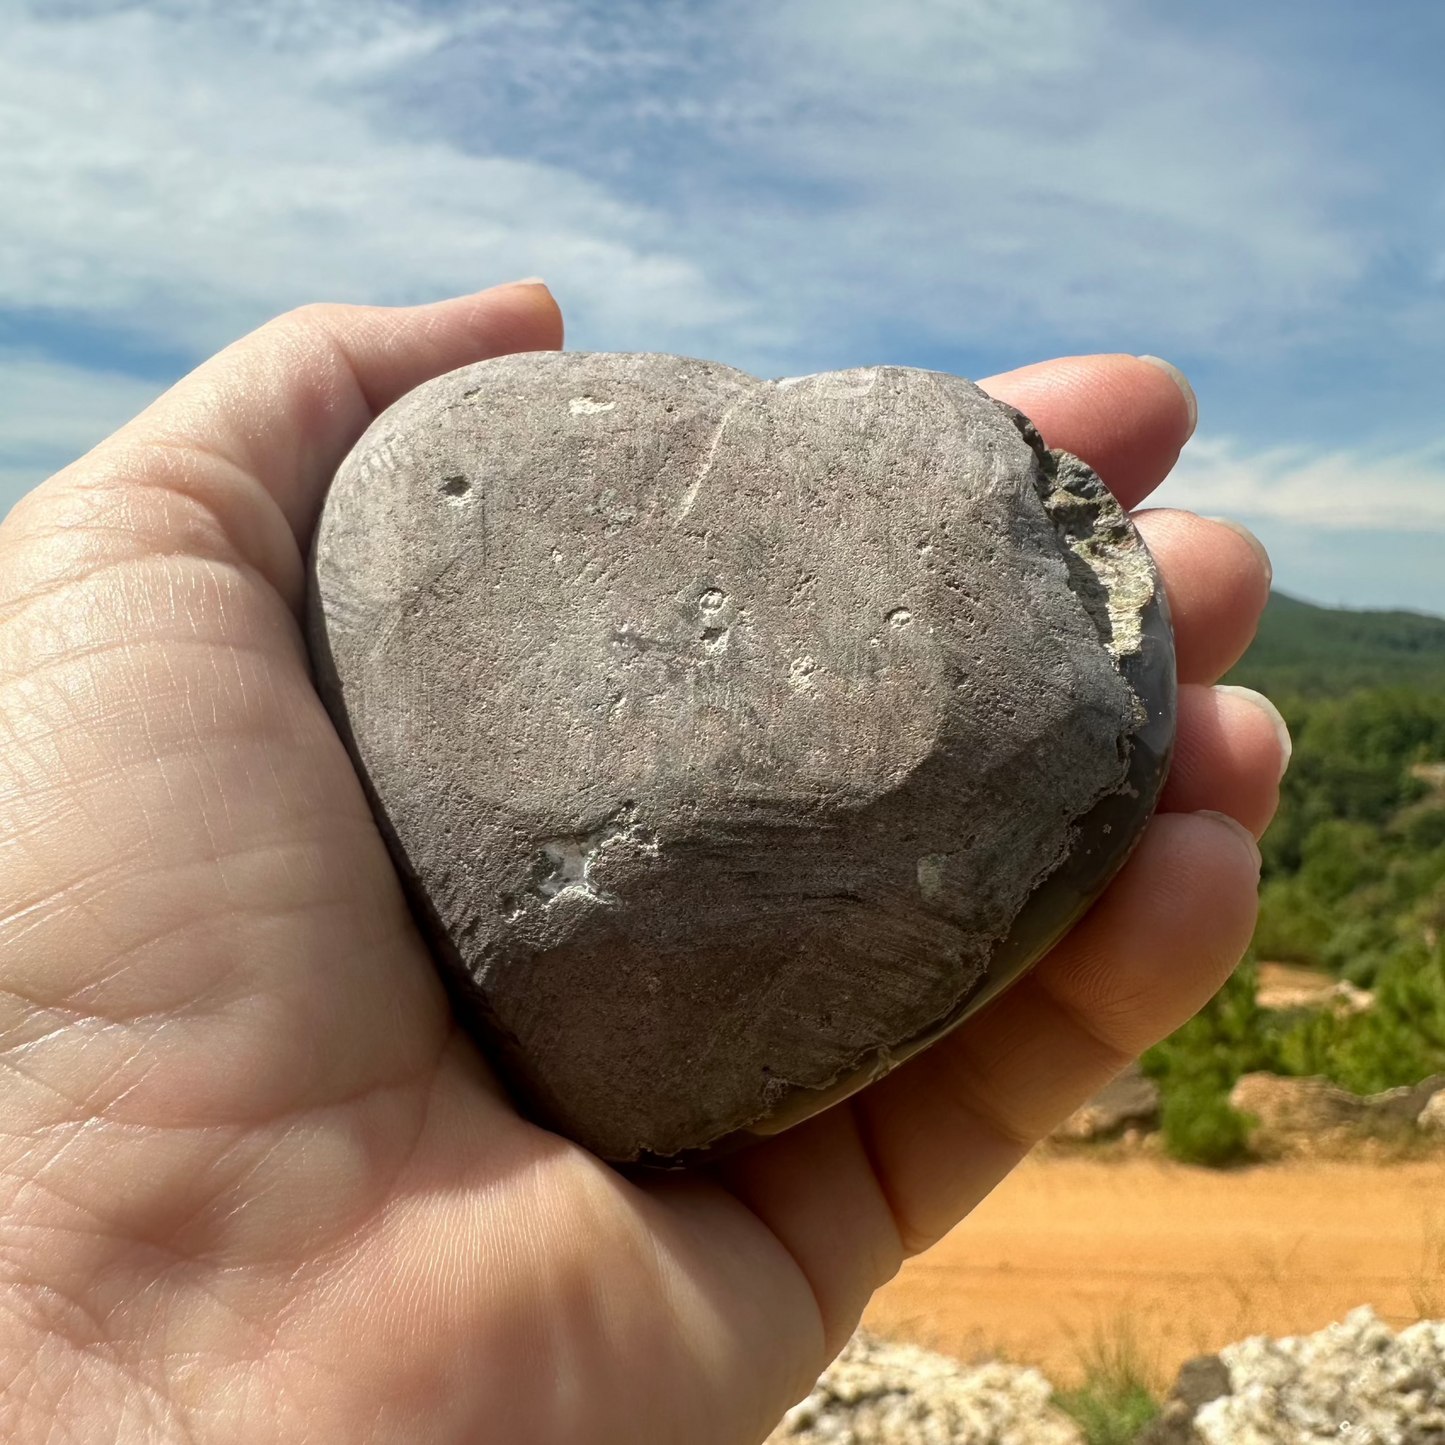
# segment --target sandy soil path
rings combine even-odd
[[[965,1358],[995,1355],[1042,1366],[1058,1384],[1076,1379],[1091,1349],[1137,1347],[1158,1383],[1168,1384],[1183,1359],[1250,1334],[1311,1332],[1365,1302],[1396,1328],[1422,1317],[1445,1317],[1445,1157],[1388,1166],[1336,1162],[1286,1163],[1221,1174],[1150,1159],[1031,1158],[944,1241],[913,1261],[876,1296],[864,1321],[871,1329]]]

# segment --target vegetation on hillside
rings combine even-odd
[[[1337,698],[1365,688],[1406,687],[1426,692],[1445,693],[1445,619],[1403,611],[1358,611],[1317,607],[1276,592],[1271,596],[1257,636],[1248,653],[1232,671],[1227,681],[1257,689],[1272,697]]]
[[[1392,958],[1419,943],[1433,949],[1445,924],[1445,805],[1445,694],[1398,688],[1358,690],[1340,698],[1312,701],[1276,696],[1295,740],[1294,758],[1284,780],[1279,813],[1264,838],[1260,920],[1255,939],[1256,953],[1265,958],[1320,967],[1369,988]]]
[[[1264,838],[1260,917],[1251,957],[1312,966],[1375,992],[1374,1006],[1363,1013],[1270,1014],[1256,1005],[1254,968],[1250,961],[1200,1015],[1147,1055],[1144,1068],[1161,1082],[1165,1146],[1177,1157],[1208,1164],[1224,1164],[1246,1152],[1249,1124],[1228,1107],[1227,1095],[1241,1073],[1264,1069],[1287,1075],[1321,1075],[1357,1093],[1375,1092],[1445,1071],[1445,671],[1445,620],[1400,613],[1359,613],[1317,608],[1276,595],[1267,610],[1256,643],[1227,680],[1256,688],[1275,700],[1288,721],[1296,747],[1277,818]]]

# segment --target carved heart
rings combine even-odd
[[[320,688],[354,759],[460,1012],[527,1111],[610,1160],[672,1163],[791,1124],[863,1085],[957,1023],[1026,969],[1086,907],[1125,859],[1157,797],[1173,736],[1174,655],[1159,581],[1143,543],[1099,479],[1074,457],[1046,451],[1029,422],[961,378],[883,367],[767,383],[719,365],[668,356],[541,353],[484,362],[422,386],[378,418],[337,474],[316,535],[309,627]]]

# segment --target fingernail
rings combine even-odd
[[[543,278],[534,276],[503,284],[511,286],[540,286],[547,287],[547,283]]]
[[[1258,844],[1253,835],[1246,827],[1233,817],[1224,813],[1211,810],[1199,810],[1195,816],[1211,819],[1225,826],[1247,850],[1252,863],[1254,874],[1258,877],[1261,865],[1261,856]]]
[[[1280,747],[1280,762],[1278,779],[1282,779],[1288,767],[1292,754],[1292,740],[1285,720],[1275,705],[1264,695],[1252,689],[1236,685],[1216,684],[1214,690],[1237,697],[1256,707],[1266,715],[1275,731]]]
[[[1251,530],[1241,523],[1229,518],[1217,516],[1206,516],[1204,519],[1230,529],[1247,541],[1260,560],[1264,568],[1267,581],[1272,585],[1273,576],[1271,559],[1262,542]]]
[[[1184,397],[1188,409],[1189,427],[1186,441],[1195,433],[1198,419],[1198,406],[1196,394],[1187,378],[1179,368],[1164,359],[1148,354],[1135,358],[1163,371],[1173,379]]]

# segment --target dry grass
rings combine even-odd
[[[1055,1403],[1078,1422],[1089,1445],[1131,1445],[1143,1428],[1160,1412],[1161,1372],[1157,1354],[1144,1346],[1139,1325],[1133,1316],[1121,1313],[1113,1317],[1106,1326],[1095,1328],[1079,1346],[1077,1372],[1082,1381],[1072,1388],[1055,1391]]]

